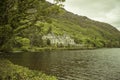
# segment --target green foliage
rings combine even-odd
[[[11,29],[10,25],[2,25],[4,26],[0,26],[0,50],[2,51],[6,51],[11,50],[12,46],[11,48],[11,41],[12,31],[12,27]],[[4,44],[4,45],[3,46],[3,44]]]
[[[109,24],[96,21],[94,21],[84,16],[79,16],[71,13],[64,10],[65,13],[61,15],[57,15],[52,17],[53,19],[52,26],[53,24],[52,28],[52,32],[59,35],[63,34],[67,34],[74,38],[76,43],[79,44],[87,44],[94,47],[120,47],[119,42],[120,44],[120,33],[117,29],[110,25]]]
[[[32,70],[28,70],[30,69],[21,66],[15,65],[9,61],[8,60],[0,59],[0,80],[58,80],[53,76],[48,76],[45,74],[38,71]]]
[[[24,51],[28,51],[30,47],[30,40],[27,38],[25,38],[19,37],[18,36],[16,37],[15,38],[14,46],[17,48],[19,48]]]
[[[34,27],[39,26],[39,27],[43,25],[39,24],[41,25],[36,24],[37,21],[45,23],[44,22],[52,23],[50,22],[52,22],[50,16],[56,14],[58,14],[60,11],[60,7],[61,7],[59,3],[59,1],[62,2],[64,1],[58,0],[57,0],[57,4],[53,5],[48,4],[45,0],[1,0],[0,3],[0,19],[1,17],[0,22],[0,47],[4,46],[6,41],[7,44],[11,38],[12,38],[17,35],[22,31],[27,28],[32,27],[30,26]],[[39,46],[37,42],[40,42],[37,39],[39,38],[35,39],[37,40],[31,41],[36,44],[35,45]],[[6,28],[6,24],[8,26],[9,24],[9,29],[7,26]],[[35,38],[38,37],[42,37],[40,36],[36,36]],[[39,35],[42,35],[40,32]],[[12,30],[7,30],[10,29]],[[22,35],[21,37],[23,37]]]
[[[47,39],[47,45],[49,45],[50,47],[51,44],[49,39]]]
[[[15,38],[17,44],[19,44],[19,46],[29,46],[30,44],[30,40],[26,38],[18,37]]]
[[[47,34],[52,33],[52,28],[51,25],[48,29]]]
[[[2,25],[4,26],[0,26],[0,45],[5,44],[8,40],[9,39],[10,39],[12,33],[10,32],[12,32],[12,28],[8,25]]]

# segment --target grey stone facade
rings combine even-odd
[[[65,35],[56,35],[52,33],[50,33],[48,34],[43,36],[42,39],[45,41],[49,40],[51,45],[56,45],[60,46],[58,45],[67,46],[72,45],[76,45],[75,41],[74,43],[74,38],[73,40],[70,36],[63,34]]]

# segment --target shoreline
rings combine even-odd
[[[13,51],[9,51],[14,53],[25,52],[37,52],[48,51],[61,50],[93,50],[98,48],[95,47],[77,47],[79,48],[75,47],[69,47],[71,48],[63,47],[59,48],[51,47],[40,47],[42,48],[36,47],[38,48],[33,48],[26,50],[14,49]]]
[[[12,53],[16,53],[27,52],[39,52],[52,51],[66,50],[91,50],[100,49],[102,48],[90,47],[69,47],[71,48],[63,47],[56,48],[54,47],[33,47],[35,48],[31,48],[27,50],[23,50],[19,48],[14,48],[13,50],[9,51],[2,51],[4,52],[1,51],[0,53],[10,53],[8,52]],[[101,47],[104,48],[108,48],[106,47]],[[115,46],[114,48],[116,48]],[[112,48],[113,48],[113,47],[112,46]]]

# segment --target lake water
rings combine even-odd
[[[0,54],[0,57],[3,57],[8,59],[15,64],[27,67],[33,70],[39,70],[47,74],[56,76],[59,80],[120,80],[120,48],[112,48],[110,49],[105,49],[87,50],[77,50],[53,51],[49,52],[31,53],[15,53],[11,54],[9,53],[2,55],[4,54]]]

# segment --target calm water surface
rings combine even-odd
[[[59,80],[120,80],[120,48],[112,48],[110,49],[106,49],[88,50],[79,50],[61,51],[53,51],[49,52],[33,53],[15,53],[11,54],[9,53],[2,55],[4,54],[0,54],[0,57],[3,57],[8,59],[14,63],[15,64],[23,66],[28,67],[31,69],[35,70],[39,70],[47,74],[56,76]]]

